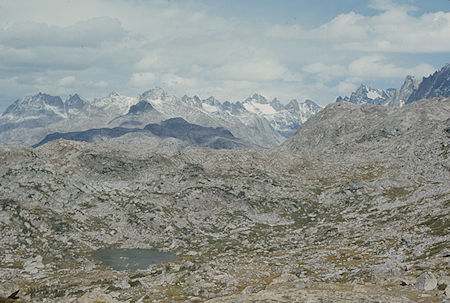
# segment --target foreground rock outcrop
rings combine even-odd
[[[179,151],[146,150],[141,146],[75,142],[62,140],[50,142],[36,149],[11,147],[0,147],[0,296],[5,297],[20,288],[19,299],[28,302],[263,302],[442,302],[446,285],[442,282],[431,290],[416,287],[417,278],[429,271],[438,281],[448,281],[449,239],[448,209],[450,192],[450,100],[441,98],[416,102],[399,109],[370,106],[360,107],[345,103],[333,104],[311,119],[283,146],[274,150],[248,149],[227,151],[204,148],[189,148]],[[115,271],[91,257],[94,250],[102,247],[153,248],[176,253],[179,258],[169,263],[153,265],[143,270]]]

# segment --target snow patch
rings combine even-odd
[[[271,115],[276,114],[277,112],[270,104],[252,103],[254,102],[250,103],[244,103],[243,105],[246,110],[250,112],[258,114]]]
[[[213,106],[209,104],[203,103],[202,106],[202,108],[206,111],[210,113],[217,112],[218,110],[219,109],[215,106]]]
[[[377,92],[373,90],[372,90],[367,93],[367,97],[373,100],[378,99],[376,98],[381,98],[382,96]]]

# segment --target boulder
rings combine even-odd
[[[434,290],[437,286],[437,280],[435,276],[430,272],[425,272],[419,276],[415,284],[416,288],[420,290],[426,290],[424,291]]]
[[[23,265],[25,271],[29,272],[31,274],[36,274],[42,269],[45,267],[42,261],[43,261],[43,257],[39,255],[37,256],[26,261],[25,260],[24,267]]]

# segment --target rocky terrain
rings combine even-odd
[[[34,149],[26,147],[0,147],[0,296],[5,298],[18,289],[21,302],[384,302],[443,302],[450,294],[449,268],[450,140],[450,98],[438,98],[411,103],[398,109],[372,105],[359,106],[344,102],[331,104],[310,119],[282,146],[273,150],[255,148],[226,150],[188,147],[182,150],[149,148],[131,144],[91,143],[55,140]],[[173,252],[179,257],[168,263],[156,264],[141,270],[116,271],[93,258],[93,250],[106,247],[149,248]]]

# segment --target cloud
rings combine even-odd
[[[392,78],[403,77],[407,75],[425,75],[430,73],[435,69],[431,66],[426,64],[421,64],[408,68],[396,66],[395,64],[388,62],[384,56],[380,55],[372,55],[359,58],[351,62],[348,67],[348,75],[355,77],[359,77],[365,79]]]
[[[352,61],[347,66],[334,64],[335,65],[318,62],[305,66],[303,70],[308,73],[313,74],[322,82],[326,82],[345,77],[346,79],[337,88],[340,90],[352,86],[355,82],[359,82],[365,80],[388,79],[393,78],[403,78],[407,75],[411,75],[420,77],[431,73],[436,69],[432,66],[427,64],[420,64],[410,67],[401,67],[391,62],[384,55],[376,54],[372,54],[374,55],[362,56]],[[353,79],[350,81],[347,79],[349,78]]]
[[[333,19],[328,23],[321,26],[317,29],[312,31],[318,33],[315,35],[316,39],[331,39],[335,41],[341,41],[358,40],[362,39],[366,40],[365,38],[370,35],[371,28],[366,23],[365,17],[352,11],[352,12],[345,14],[339,15]]]
[[[11,73],[18,73],[42,71],[61,70],[71,71],[76,70],[84,70],[94,66],[102,69],[110,68],[127,63],[134,60],[131,52],[125,48],[111,49],[107,48],[99,50],[100,49],[77,47],[61,47],[41,46],[18,49],[6,48],[0,46],[0,55],[4,60],[0,61],[0,69],[8,70]]]
[[[109,83],[105,81],[101,81],[93,82],[95,81],[91,81],[87,83],[88,86],[98,88],[105,88],[109,86]]]
[[[300,25],[296,24],[288,26],[283,26],[279,24],[275,24],[277,25],[271,26],[265,31],[266,35],[270,37],[280,38],[285,39],[296,39],[300,37],[303,32],[302,31]]]
[[[304,71],[311,74],[316,74],[318,78],[319,79],[323,82],[327,82],[332,80],[336,78],[342,77],[348,73],[347,69],[343,65],[335,64],[325,64],[320,62],[316,62],[305,66],[303,67],[303,71]]]
[[[340,95],[344,96],[345,95],[350,95],[350,93],[356,90],[359,84],[357,84],[361,81],[359,79],[349,78],[342,81],[340,81],[334,88],[339,94]]]
[[[0,30],[0,44],[13,48],[26,48],[44,46],[85,47],[91,47],[98,48],[104,43],[116,43],[122,40],[125,36],[125,30],[121,25],[120,21],[114,18],[104,17],[98,17],[96,18],[80,21],[72,25],[64,27],[50,25],[45,23],[31,22],[25,22],[15,23],[8,27]]]
[[[168,74],[164,74],[161,78],[161,83],[166,87],[173,88],[184,87],[188,89],[194,87],[196,83],[196,79],[192,77],[185,77],[175,74],[170,73]]]
[[[387,10],[380,14],[372,16],[364,16],[353,12],[339,15],[329,22],[314,30],[315,34],[314,36],[318,39],[331,41],[334,48],[338,50],[349,51],[381,52],[424,53],[450,52],[450,12],[445,12],[427,13],[417,17],[409,15],[407,9],[395,6],[393,9],[387,4],[383,6],[379,5],[379,8],[383,7]]]
[[[391,10],[395,10],[412,11],[417,9],[413,6],[403,4],[399,4],[394,2],[391,0],[371,0],[369,6],[369,7],[374,9],[384,11]]]
[[[282,79],[288,74],[288,69],[275,60],[270,58],[264,59],[252,59],[227,63],[217,69],[216,69],[214,73],[216,77],[229,80],[236,80],[259,81],[269,81],[273,80]]]
[[[144,72],[140,73],[133,73],[129,82],[132,85],[136,87],[143,88],[149,88],[153,86],[155,86],[156,75],[154,73],[148,72]]]
[[[69,86],[73,84],[74,82],[75,84],[76,78],[73,76],[67,76],[62,78],[61,78],[59,82],[60,85],[65,86]]]

